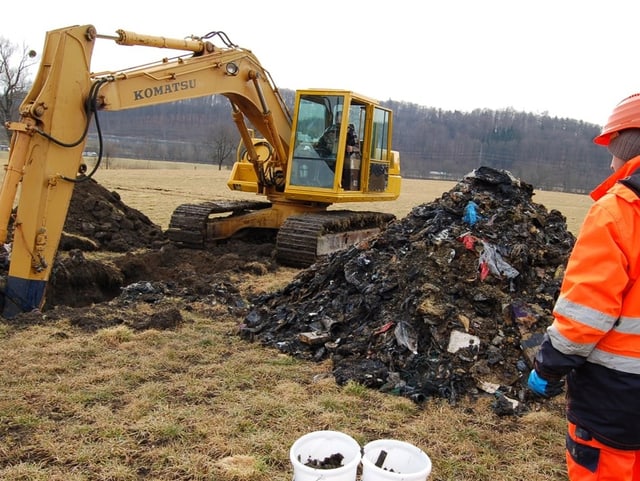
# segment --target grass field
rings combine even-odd
[[[254,195],[232,191],[226,186],[229,170],[219,170],[212,165],[124,159],[115,159],[110,160],[110,169],[99,169],[95,177],[100,183],[113,190],[117,190],[128,205],[142,211],[160,226],[166,227],[174,207],[184,202],[214,199],[255,198]],[[414,207],[423,203],[432,201],[455,185],[455,182],[431,180],[403,179],[401,196],[398,200],[391,202],[360,204],[350,204],[350,208],[385,211],[402,218]],[[576,234],[592,200],[586,195],[534,190],[534,201],[543,205],[549,209],[557,209],[566,217],[568,230]],[[0,152],[0,161],[5,162],[8,157],[8,152]],[[87,163],[91,165],[91,159],[87,159]]]
[[[0,479],[32,481],[146,480],[291,481],[292,471],[287,451],[297,438],[313,430],[330,429],[346,432],[363,445],[377,438],[402,439],[422,448],[434,461],[430,481],[537,481],[566,479],[564,460],[564,400],[558,399],[539,405],[522,417],[497,417],[490,408],[492,397],[481,397],[454,405],[439,399],[421,405],[354,384],[338,387],[332,377],[329,363],[306,363],[242,340],[233,334],[239,321],[222,306],[206,317],[184,312],[187,323],[177,331],[134,331],[121,326],[88,333],[59,320],[16,329],[10,322],[0,322]],[[156,223],[166,228],[172,209],[182,202],[242,196],[225,188],[227,172],[200,165],[176,170],[173,165],[147,164],[134,169],[99,170],[96,179],[111,190],[118,190],[124,202],[148,215]],[[446,182],[405,180],[400,200],[395,202],[353,207],[388,211],[402,217],[415,206],[433,200],[455,184]],[[589,197],[536,191],[535,200],[566,215],[569,228],[575,234],[590,203]],[[249,282],[266,290],[284,286],[296,272],[284,268],[274,275],[259,276]]]
[[[137,169],[121,169],[99,170],[95,178],[103,185],[119,192],[126,203],[148,215],[156,224],[166,227],[174,207],[184,202],[231,198],[255,198],[256,195],[232,191],[225,185],[230,171],[224,170],[220,171],[210,166],[199,165],[186,169],[176,169],[174,164],[160,163],[150,168],[144,167],[150,163],[142,163]],[[397,201],[361,204],[349,204],[348,208],[385,211],[402,218],[414,207],[423,203],[432,201],[454,186],[456,182],[429,180],[403,179],[401,197]],[[566,217],[568,230],[576,234],[592,201],[588,196],[536,190],[532,199],[550,209],[557,209]],[[158,195],[162,198],[162,202],[154,202]]]

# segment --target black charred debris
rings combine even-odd
[[[278,291],[251,298],[252,307],[240,328],[240,336],[274,347],[297,358],[319,361],[331,358],[335,379],[339,386],[351,381],[386,392],[406,396],[418,402],[434,397],[446,398],[453,403],[467,395],[475,396],[484,392],[495,395],[494,409],[499,415],[525,412],[532,395],[525,389],[533,355],[552,318],[552,310],[575,237],[566,229],[566,219],[560,212],[532,202],[533,188],[506,171],[479,167],[435,201],[417,206],[403,219],[391,222],[384,232],[369,241],[323,259],[297,275],[290,284]]]

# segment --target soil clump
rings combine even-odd
[[[128,252],[141,248],[156,248],[166,243],[167,239],[165,234],[160,227],[156,225],[143,213],[126,205],[117,191],[109,191],[90,177],[85,180],[76,183],[67,213],[59,248],[64,251],[79,249],[83,251],[95,251]]]

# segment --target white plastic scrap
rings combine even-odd
[[[407,322],[401,321],[396,326],[394,332],[395,337],[398,344],[405,347],[414,354],[418,354],[418,344],[416,332],[414,330]]]
[[[480,343],[480,338],[477,336],[471,335],[454,329],[451,333],[447,350],[451,353],[457,353],[460,349],[467,348],[473,346],[479,349]]]
[[[478,387],[485,392],[492,394],[496,393],[500,388],[500,384],[490,382],[481,380],[477,384]]]

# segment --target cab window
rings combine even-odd
[[[387,187],[389,167],[390,121],[390,111],[375,107],[374,115],[370,153],[370,157],[368,191],[385,191]]]
[[[333,188],[335,175],[336,161],[336,153],[339,137],[340,118],[344,104],[344,96],[308,95],[303,95],[300,99],[297,115],[297,120],[294,144],[294,149],[290,181],[290,185],[309,186],[328,188]]]

